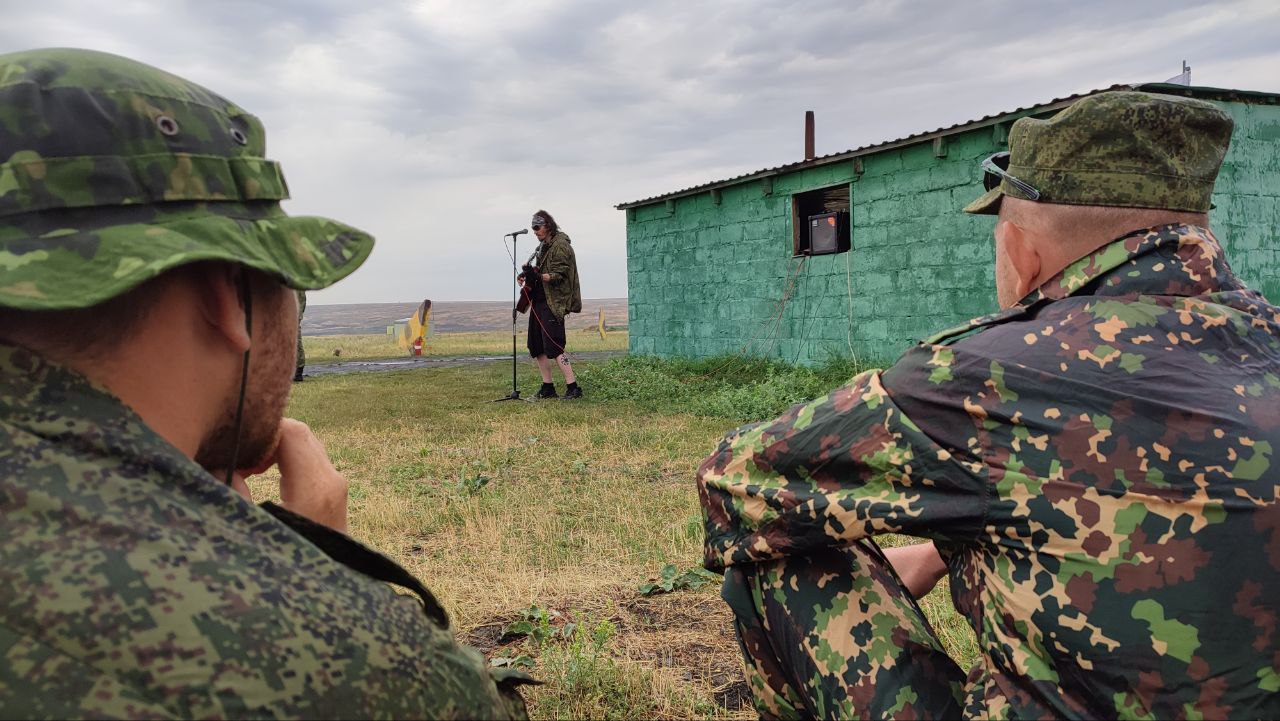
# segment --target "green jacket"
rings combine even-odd
[[[571,245],[571,240],[564,232],[558,231],[550,240],[539,248],[537,263],[539,269],[542,273],[550,275],[550,280],[544,283],[548,307],[561,320],[566,314],[581,312],[582,301],[575,255]]]
[[[390,586],[352,569],[371,552],[337,533],[291,520],[288,513],[249,503],[161,438],[116,398],[79,375],[21,348],[0,345],[0,582],[0,717],[297,718],[505,718],[522,716],[525,710],[504,674],[489,671],[477,651],[457,645],[438,604],[410,578],[400,573],[399,584],[419,589],[420,598],[397,594]]]

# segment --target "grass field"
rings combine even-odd
[[[745,389],[773,386],[774,405],[789,401],[778,387],[803,392],[836,376],[802,375],[793,383],[784,369],[719,368],[669,368],[637,358],[577,364],[588,399],[578,402],[488,403],[509,388],[508,366],[495,364],[315,378],[295,387],[289,413],[312,425],[351,484],[351,533],[404,564],[431,588],[450,612],[458,637],[482,650],[495,663],[524,667],[547,684],[526,692],[534,718],[753,718],[728,612],[718,596],[718,583],[656,596],[642,596],[637,588],[672,563],[679,572],[699,565],[701,525],[693,478],[696,467],[723,433],[737,424],[743,406],[731,399]],[[964,664],[975,658],[971,634],[951,608],[944,582],[923,604],[954,656]],[[696,393],[666,393],[663,372],[680,374]],[[272,496],[270,477],[252,483],[259,501]],[[526,365],[520,387],[532,393],[537,377]],[[717,414],[714,397],[730,398]]]
[[[319,365],[338,362],[400,358],[406,357],[407,353],[388,335],[354,335],[304,336],[303,343],[308,365]],[[485,332],[434,334],[427,336],[424,352],[425,356],[448,357],[502,355],[511,353],[511,332]],[[569,329],[567,333],[567,347],[573,352],[612,350],[626,350],[628,341],[627,330],[610,330],[603,340],[596,330]],[[524,356],[526,334],[522,330],[516,337],[517,352]],[[334,354],[335,350],[341,351],[339,355]]]

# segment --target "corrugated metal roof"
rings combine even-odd
[[[1059,109],[1085,97],[1114,90],[1142,90],[1227,100],[1234,99],[1247,99],[1275,104],[1280,95],[1272,93],[1157,83],[1142,84],[1121,84],[1055,99],[1039,104],[990,115],[939,129],[909,135],[901,138],[821,156],[808,160],[776,166],[643,199],[618,204],[614,208],[623,210],[696,194],[802,169],[821,166],[921,142],[1015,119],[1024,115]]]

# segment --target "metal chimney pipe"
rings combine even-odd
[[[805,153],[804,158],[806,161],[815,159],[815,118],[814,111],[808,110],[805,114]]]

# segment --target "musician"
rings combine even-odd
[[[526,265],[520,280],[527,303],[531,310],[527,338],[527,346],[531,357],[536,360],[542,380],[541,387],[534,397],[538,399],[558,398],[550,366],[552,358],[559,367],[567,384],[564,399],[577,399],[583,396],[566,352],[565,315],[581,311],[581,294],[575,256],[570,239],[559,227],[554,218],[544,210],[539,210],[532,217],[531,227],[540,243],[530,265]],[[527,304],[523,301],[519,309],[523,312]]]

